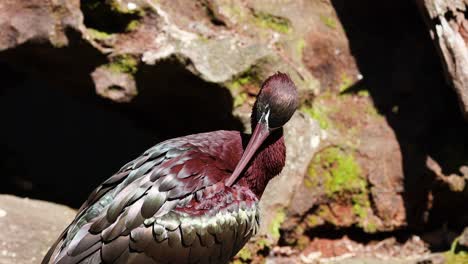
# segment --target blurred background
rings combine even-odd
[[[288,73],[297,84],[301,97],[300,110],[286,126],[287,164],[282,174],[270,183],[261,202],[263,212],[261,232],[238,254],[234,263],[468,263],[468,212],[468,80],[468,22],[466,18],[467,1],[403,0],[393,1],[297,0],[195,0],[146,0],[64,1],[8,0],[0,2],[0,172],[0,225],[9,227],[0,231],[0,263],[37,263],[91,191],[128,161],[162,140],[194,133],[223,129],[249,131],[249,115],[261,82],[276,70]]]

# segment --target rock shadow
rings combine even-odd
[[[159,135],[165,139],[190,134],[223,129],[228,130],[243,130],[243,126],[240,120],[232,115],[233,107],[233,98],[229,91],[217,84],[207,82],[196,76],[185,68],[190,66],[182,64],[174,58],[159,61],[155,66],[141,65],[136,75],[136,79],[139,93],[132,103],[122,106],[133,114],[132,118],[138,120],[137,124],[151,127],[154,131],[159,131]]]
[[[358,3],[344,0],[331,0],[349,39],[351,50],[364,77],[351,91],[368,90],[380,114],[384,115],[395,133],[403,156],[404,180],[404,199],[409,230],[423,235],[442,228],[458,230],[467,224],[468,203],[464,202],[468,197],[467,193],[453,193],[436,181],[434,175],[425,165],[428,155],[441,164],[444,174],[457,173],[460,166],[468,164],[468,124],[463,120],[454,91],[444,80],[443,72],[438,55],[415,4],[410,1],[379,1],[365,0]],[[451,241],[440,238],[439,241],[428,241],[434,249],[446,249]]]
[[[153,145],[165,139],[183,135],[221,129],[243,130],[241,122],[232,115],[232,97],[227,89],[204,81],[188,71],[179,63],[173,60],[164,61],[155,66],[142,66],[136,77],[139,94],[130,104],[119,104],[96,96],[90,74],[94,68],[106,62],[104,57],[77,37],[68,47],[58,49],[45,44],[26,44],[0,53],[0,75],[3,84],[0,90],[0,115],[3,125],[0,131],[0,170],[2,174],[0,193],[7,193],[61,203],[78,208],[95,187],[126,163]]]

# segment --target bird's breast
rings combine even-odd
[[[258,200],[255,194],[247,187],[236,185],[232,187],[225,186],[223,182],[219,182],[219,183],[198,191],[185,203],[181,203],[175,210],[181,213],[198,216],[199,215],[211,216],[216,214],[219,212],[235,212],[240,209],[244,210],[248,210],[256,207]]]
[[[227,263],[248,241],[251,237],[257,233],[259,226],[259,212],[257,203],[250,204],[242,203],[242,205],[236,207],[232,206],[219,210],[216,214],[212,210],[210,214],[204,214],[194,215],[180,210],[176,210],[158,219],[147,219],[142,227],[136,229],[131,232],[131,236],[134,237],[133,243],[145,243],[144,239],[138,239],[138,237],[145,237],[144,233],[151,234],[155,238],[147,245],[135,245],[134,248],[146,248],[145,253],[151,258],[159,263],[166,263],[169,257],[175,263]]]

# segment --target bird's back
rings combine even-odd
[[[156,145],[145,152],[141,156],[127,164],[114,175],[97,188],[79,210],[77,217],[63,233],[44,259],[43,263],[222,263],[229,261],[258,229],[258,221],[257,196],[246,186],[235,185],[227,188],[222,181],[231,174],[242,154],[242,140],[239,132],[229,131],[218,131],[187,136],[169,140]]]

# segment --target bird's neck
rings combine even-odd
[[[262,145],[257,153],[253,158],[251,165],[244,175],[244,183],[260,198],[269,181],[281,172],[285,164],[286,151],[283,134],[283,128],[279,128],[271,133],[271,134]]]

